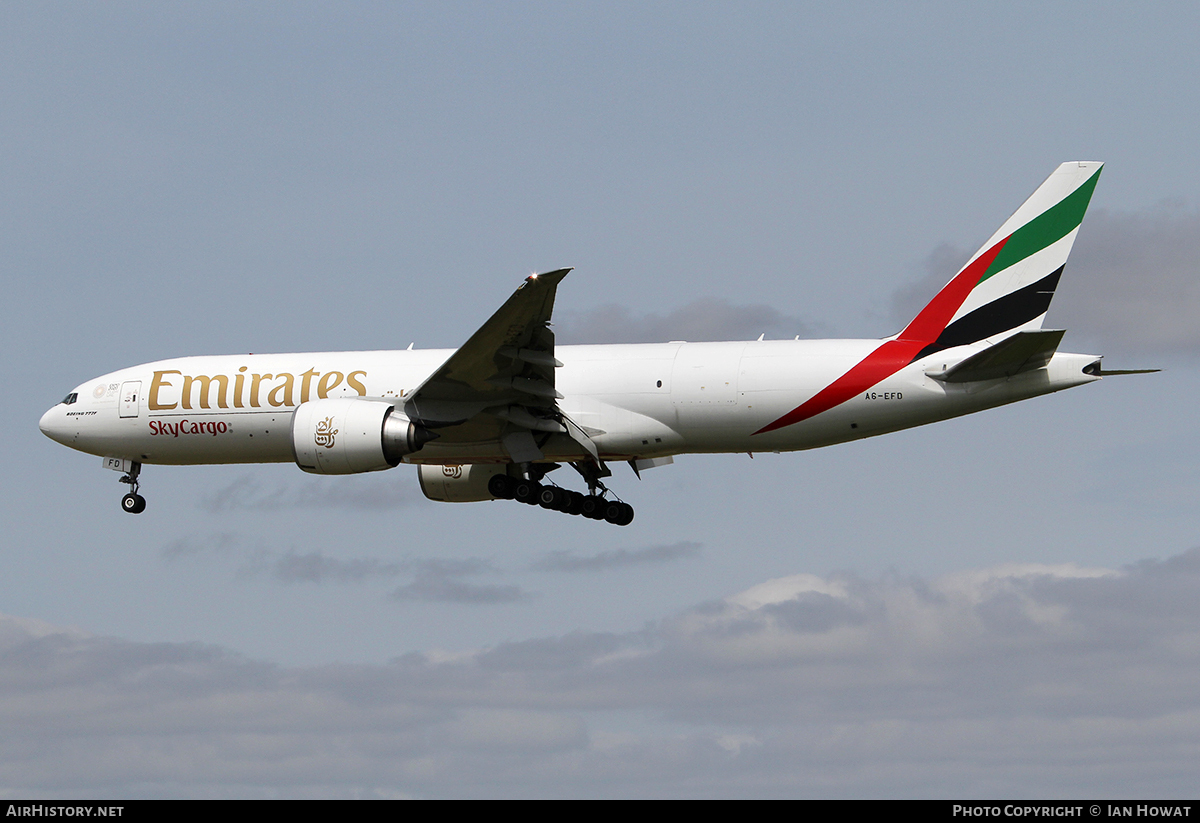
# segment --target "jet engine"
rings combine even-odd
[[[441,502],[472,502],[499,499],[489,490],[489,482],[494,476],[507,474],[507,467],[503,464],[485,464],[439,465],[421,464],[418,473],[421,489],[427,498]]]
[[[303,403],[293,412],[291,428],[293,452],[297,465],[307,472],[321,474],[349,474],[387,469],[397,466],[403,457],[416,451],[438,435],[412,421],[389,402],[354,398],[326,398]]]

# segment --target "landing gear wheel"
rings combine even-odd
[[[514,496],[517,501],[531,505],[536,505],[539,501],[539,494],[543,487],[539,483],[528,480],[518,480],[514,487]]]
[[[514,493],[515,481],[510,477],[506,475],[495,475],[488,481],[488,489],[491,494],[499,499],[513,499],[515,495]]]
[[[619,504],[622,507],[623,511],[621,515],[615,524],[621,526],[629,525],[634,520],[634,510],[632,506],[623,502]]]
[[[124,511],[133,514],[138,514],[144,511],[146,507],[146,499],[137,493],[128,493],[122,499],[121,504]]]
[[[561,510],[570,515],[581,515],[583,512],[584,501],[586,500],[586,496],[579,492],[575,491],[568,492],[569,498],[566,507]]]
[[[584,498],[581,507],[581,512],[582,516],[595,520],[604,520],[604,515],[606,502],[604,499],[594,495],[589,495]]]
[[[567,502],[567,491],[557,486],[543,486],[539,494],[538,501],[539,505],[544,508],[559,511],[563,510]]]
[[[618,525],[625,514],[624,508],[624,504],[618,501],[608,501],[603,509],[603,519],[612,524]]]
[[[146,500],[138,493],[141,462],[132,461],[128,473],[120,478],[119,482],[126,484],[130,487],[130,492],[124,496],[121,501],[122,508],[126,513],[138,514],[144,511],[146,506]]]

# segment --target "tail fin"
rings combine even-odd
[[[918,315],[896,338],[900,340],[926,343],[912,359],[916,360],[938,351],[1020,331],[1040,329],[1103,166],[1098,162],[1070,162],[1061,164]]]
[[[991,338],[993,344],[1020,331],[1039,330],[1103,166],[1097,162],[1068,162],[1055,171],[899,335],[884,342],[842,376],[791,411],[760,429],[756,434],[765,433],[808,419],[853,397],[910,364],[935,352]],[[1029,335],[963,361],[961,370],[940,375],[949,382],[996,378],[1018,373],[1052,355],[1060,338],[1050,332]]]

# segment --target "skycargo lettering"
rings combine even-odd
[[[241,366],[231,382],[229,375],[185,375],[177,370],[154,371],[148,396],[148,408],[152,411],[197,408],[204,409],[219,408],[262,408],[264,399],[270,407],[291,407],[310,400],[314,389],[316,398],[326,399],[330,392],[344,383],[359,396],[366,396],[367,392],[363,380],[367,371],[357,370],[345,375],[337,370],[323,373],[311,369],[297,376],[291,373],[261,374],[250,373],[247,388],[247,366]]]
[[[230,428],[225,421],[209,422],[198,422],[182,419],[176,423],[161,421],[149,421],[152,436],[167,435],[178,437],[182,434],[186,435],[209,434],[214,436],[228,432]]]

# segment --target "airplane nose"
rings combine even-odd
[[[61,414],[56,405],[45,412],[41,417],[39,421],[39,428],[44,434],[57,442],[61,442]]]

